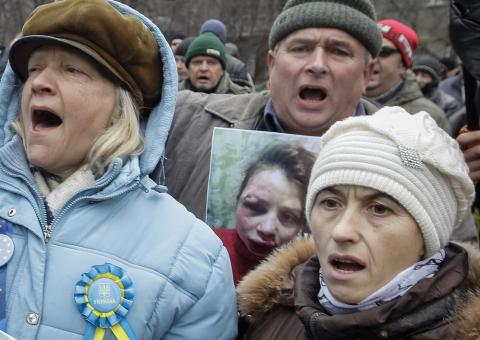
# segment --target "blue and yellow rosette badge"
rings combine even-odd
[[[77,282],[75,289],[75,301],[79,310],[84,318],[88,321],[87,329],[83,338],[85,340],[99,340],[103,339],[107,329],[111,329],[117,339],[137,339],[135,332],[128,322],[126,316],[133,303],[134,295],[133,283],[127,274],[119,267],[108,263],[102,265],[98,265],[92,266],[90,272],[82,274],[81,280]]]

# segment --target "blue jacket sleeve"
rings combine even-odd
[[[204,294],[173,326],[163,338],[168,340],[201,339],[207,339],[224,340],[235,339],[237,335],[237,312],[236,295],[229,256],[224,246],[220,252],[216,259]]]

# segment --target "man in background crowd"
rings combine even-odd
[[[439,88],[440,81],[446,73],[446,69],[442,63],[435,57],[429,54],[418,54],[413,57],[412,64],[412,69],[416,76],[416,80],[419,85],[424,96],[440,107],[445,113],[450,123],[453,136],[457,136],[458,132],[465,122],[461,104],[451,96]]]
[[[204,33],[193,40],[188,47],[185,56],[185,65],[187,69],[188,77],[179,84],[179,90],[189,90],[197,92],[224,94],[239,94],[251,92],[251,88],[247,86],[241,86],[233,82],[230,78],[228,72],[225,71],[226,61],[226,56],[225,47],[217,37],[211,33]]]
[[[459,75],[461,72],[461,63],[459,63],[458,58],[454,57],[443,57],[438,60],[444,65],[445,69],[446,67],[446,71],[442,79],[442,80],[450,78]]]
[[[188,78],[188,71],[185,64],[185,55],[188,48],[190,44],[195,38],[196,37],[188,37],[182,40],[182,41],[177,47],[174,54],[177,68],[178,77],[178,81],[181,82],[184,80]]]
[[[446,77],[440,82],[439,87],[441,89],[445,92],[453,97],[459,102],[461,106],[465,106],[465,97],[464,86],[461,61],[460,63],[458,57],[454,58],[448,58],[448,57],[439,59],[447,69]]]
[[[170,46],[172,50],[173,53],[175,54],[177,48],[186,37],[185,34],[178,32],[176,32],[172,34],[170,41]]]
[[[330,1],[312,1],[305,3],[299,0],[289,0],[271,28],[269,39],[269,52],[267,58],[270,77],[270,91],[245,95],[227,96],[204,96],[188,91],[181,91],[178,97],[175,115],[166,150],[166,157],[177,161],[166,163],[166,182],[170,193],[200,218],[205,218],[207,185],[208,180],[212,132],[214,127],[227,127],[320,136],[335,122],[349,116],[370,114],[376,111],[377,107],[361,98],[372,72],[371,60],[378,55],[381,45],[381,33],[376,24],[375,9],[369,0],[364,0],[353,2],[344,0]]]
[[[240,60],[236,57],[230,54],[226,54],[226,70],[230,76],[233,82],[237,83],[241,86],[250,86],[253,91],[254,86],[252,77],[248,72],[246,65]],[[202,24],[200,29],[199,34],[202,34],[208,32],[215,34],[220,40],[224,46],[227,42],[227,28],[225,24],[221,21],[217,19],[209,19]]]
[[[382,45],[379,56],[375,59],[374,64],[373,74],[367,86],[366,96],[382,105],[389,106],[401,106],[408,112],[414,114],[421,111],[426,111],[432,116],[439,126],[447,132],[451,133],[450,125],[443,111],[436,105],[429,100],[425,98],[416,82],[415,75],[411,72],[412,58],[413,53],[417,47],[419,41],[416,32],[411,28],[405,24],[393,19],[387,19],[377,22],[380,28],[383,36]]]

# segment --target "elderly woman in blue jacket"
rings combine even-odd
[[[166,41],[156,26],[139,13],[116,1],[92,0],[66,0],[38,7],[27,20],[23,28],[23,37],[13,45],[10,54],[10,63],[0,83],[0,113],[3,128],[0,133],[0,265],[0,329],[18,339],[215,339],[231,339],[236,337],[236,301],[228,255],[218,238],[208,228],[168,195],[165,188],[149,180],[148,173],[163,159],[164,145],[174,110],[177,85],[175,62]]]

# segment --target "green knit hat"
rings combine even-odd
[[[223,44],[217,36],[211,32],[207,32],[200,35],[192,41],[187,50],[185,57],[186,62],[185,63],[186,67],[188,68],[191,59],[196,56],[207,56],[212,57],[220,61],[222,65],[223,69],[225,69],[226,63],[226,54],[225,49]]]
[[[277,43],[291,33],[304,28],[317,27],[323,27],[336,28],[346,32],[358,39],[375,58],[379,54],[382,42],[382,34],[376,23],[376,13],[373,4],[368,0],[324,0],[320,1],[308,0],[288,0],[279,16],[276,19],[271,29],[269,39],[269,48],[273,49]]]

